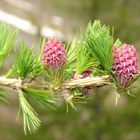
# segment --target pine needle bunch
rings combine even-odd
[[[16,62],[15,69],[16,71],[18,76],[22,79],[24,79],[31,74],[35,67],[35,56],[33,51],[33,47],[29,48],[30,47],[26,44],[24,43],[26,42],[22,42],[20,46],[21,46],[19,50],[20,51],[15,53],[17,53],[16,61],[15,64]]]
[[[20,110],[21,110],[23,114],[23,118],[24,130],[25,134],[27,134],[27,130],[29,130],[30,133],[34,133],[38,128],[39,127],[41,122],[38,118],[38,115],[30,105],[26,99],[21,91],[19,91],[19,104],[20,102],[19,112],[20,114]]]
[[[101,26],[100,20],[99,22],[98,20],[93,23],[93,25],[90,21],[87,27],[85,35],[87,44],[88,47],[91,52],[93,58],[96,58],[97,62],[98,61],[100,69],[106,71],[108,72],[106,73],[110,73],[112,68],[113,60],[112,51],[113,39],[113,35],[111,34],[111,30],[109,26],[104,26],[106,25]]]
[[[10,51],[13,47],[15,43],[17,35],[17,30],[13,29],[10,25],[6,24],[5,26],[5,24],[1,24],[0,27],[0,68],[1,66],[2,65],[4,60],[9,53]]]
[[[76,68],[77,52],[78,48],[77,44],[77,40],[75,37],[70,45],[69,42],[66,46],[65,44],[65,47],[67,55],[67,61],[65,67],[65,73],[67,73],[66,80],[69,78],[73,77],[73,75],[75,72]]]
[[[87,45],[86,42],[82,36],[80,40],[78,40],[77,45],[78,46],[77,51],[77,58],[76,71],[78,75],[80,75],[86,71],[90,70],[90,69],[92,70],[93,68],[98,66],[98,62],[95,57],[93,57],[90,51],[90,50]]]
[[[47,109],[49,107],[55,110],[57,109],[56,104],[57,104],[57,100],[56,100],[54,95],[48,91],[44,90],[40,90],[28,88],[29,89],[25,89],[21,90],[23,91],[23,94],[24,92],[26,96],[30,97],[39,105],[44,109]]]

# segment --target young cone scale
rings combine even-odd
[[[93,72],[89,70],[86,71],[85,70],[82,74],[82,78],[87,78],[85,77],[91,76],[89,75]]]
[[[58,66],[60,68],[62,68],[66,62],[67,58],[64,46],[61,42],[62,41],[60,41],[56,39],[50,39],[45,45],[43,49],[42,56],[42,61],[44,65],[46,68],[51,67],[54,71],[57,67]]]
[[[82,78],[85,78],[90,76],[92,72],[91,70],[87,70],[82,73]],[[92,86],[85,86],[83,90],[83,94],[85,95],[88,94],[89,90],[92,89]]]
[[[118,82],[119,88],[118,90],[122,90],[122,92],[126,91],[128,87],[129,87],[131,83],[132,84],[135,78],[136,74],[138,74],[138,59],[136,51],[136,48],[134,46],[126,44],[123,44],[121,48],[113,47],[114,57],[113,70],[114,70],[117,82]]]

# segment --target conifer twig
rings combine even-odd
[[[81,87],[88,86],[90,85],[96,87],[104,85],[110,84],[109,76],[107,75],[103,76],[97,77],[89,77],[81,79],[77,79],[77,80],[72,79],[67,81],[65,81],[62,83],[62,87],[65,88]],[[30,83],[28,82],[24,82],[20,79],[11,78],[7,78],[2,76],[0,78],[0,86],[2,86],[12,88],[25,88],[30,87],[43,89],[48,88],[48,84],[46,82],[42,82],[38,83],[39,82],[34,81]]]

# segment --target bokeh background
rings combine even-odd
[[[42,120],[42,127],[34,134],[25,136],[23,131],[21,118],[16,122],[16,117],[18,110],[18,100],[16,95],[9,90],[9,104],[0,104],[0,140],[72,140],[140,140],[140,88],[136,87],[132,89],[132,93],[134,93],[136,97],[134,98],[124,94],[119,101],[118,105],[115,108],[115,91],[107,87],[93,89],[95,90],[89,95],[87,104],[79,105],[77,111],[71,110],[66,114],[66,104],[61,105],[57,111],[46,109],[46,111],[40,110],[35,103],[34,107],[40,115],[40,119]],[[0,0],[0,22],[7,22],[15,27],[20,29],[21,31],[19,38],[24,40],[30,44],[34,44],[38,47],[40,37],[43,36],[47,38],[50,37],[56,37],[66,42],[70,42],[78,32],[85,29],[89,20],[93,21],[98,18],[104,24],[114,27],[115,35],[115,39],[120,38],[121,42],[132,44],[136,46],[140,53],[140,1],[138,0]],[[4,65],[3,70],[6,70],[12,62],[12,59],[8,59]]]

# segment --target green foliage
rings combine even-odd
[[[35,56],[33,50],[33,48],[30,48],[23,42],[22,41],[21,46],[18,53],[17,52],[16,60],[15,69],[17,73],[18,76],[22,79],[23,79],[30,75],[33,71],[35,67]]]
[[[118,38],[114,44],[116,47],[120,48],[122,44],[122,43]]]
[[[38,61],[41,62],[42,58],[42,51],[45,44],[46,40],[45,38],[41,39],[40,38],[40,42],[38,54]]]
[[[27,130],[29,130],[30,133],[34,133],[38,128],[40,125],[40,121],[38,117],[37,117],[38,115],[33,109],[27,101],[24,96],[22,91],[19,91],[19,98],[20,108],[19,112],[21,109],[23,116],[24,130],[25,134],[27,134]]]
[[[9,53],[11,49],[12,49],[15,43],[17,34],[17,31],[13,29],[10,25],[6,24],[0,24],[0,68],[1,66],[2,65],[5,58]]]
[[[78,48],[76,41],[76,39],[72,39],[74,40],[72,41],[71,45],[69,44],[65,45],[65,47],[67,55],[67,63],[65,65],[65,73],[67,73],[66,76],[67,74],[67,78],[65,79],[67,79],[71,76],[72,76],[74,69],[75,71],[76,63],[76,59],[77,55],[76,57],[77,52],[77,48]]]
[[[78,48],[77,51],[77,57],[76,70],[78,74],[81,74],[85,71],[92,68],[97,66],[98,64],[98,63],[95,58],[95,57],[92,56],[90,51],[89,48],[88,48],[86,43],[83,37],[81,37],[81,38],[77,43]]]
[[[93,76],[101,76],[109,74],[108,73],[108,72],[103,70],[99,67],[95,68],[97,67],[95,67],[92,72]]]
[[[39,104],[43,109],[47,109],[49,107],[55,110],[56,110],[56,105],[57,101],[56,101],[54,96],[51,92],[50,94],[50,91],[42,90],[38,90],[26,88],[27,89],[23,89],[23,92],[26,93],[27,96],[29,96],[37,102],[37,104]]]
[[[78,45],[77,47],[77,40],[75,39],[74,38],[71,44],[72,45],[67,45],[65,46],[67,54],[67,65],[72,66],[70,67],[75,67],[76,57]]]
[[[59,87],[60,85],[66,78],[67,77],[65,71],[65,66],[61,67],[60,68],[57,64],[55,69],[50,66],[51,67],[44,68],[45,70],[44,71],[44,75],[45,79],[55,87]]]
[[[34,68],[33,73],[34,77],[41,75],[44,71],[44,67],[42,63],[42,50],[45,44],[46,39],[44,38],[42,39],[40,39],[40,41],[39,50],[38,50],[36,55],[35,56]]]
[[[92,56],[98,61],[101,66],[101,69],[106,70],[108,72],[110,72],[112,67],[113,60],[112,53],[113,37],[110,33],[111,32],[109,27],[104,25],[102,27],[100,21],[96,20],[93,24],[90,22],[87,27],[85,35],[87,44],[88,47],[91,52]]]

